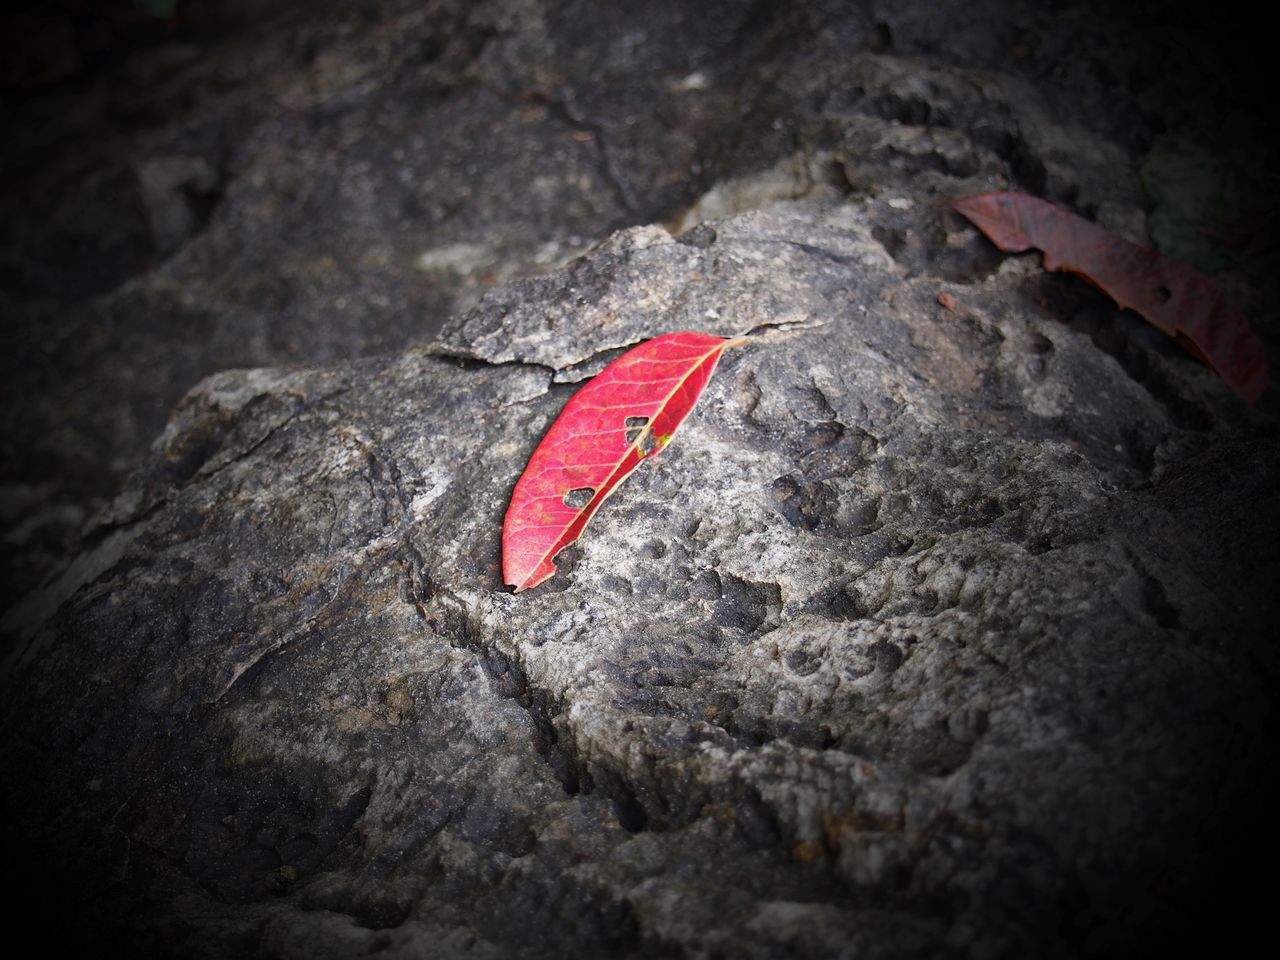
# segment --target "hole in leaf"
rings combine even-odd
[[[576,509],[580,509],[589,504],[596,492],[595,488],[589,487],[582,487],[569,490],[564,496],[563,501],[566,506]]]
[[[1166,303],[1172,299],[1173,293],[1167,286],[1162,285],[1158,287],[1156,292],[1158,297],[1162,303]]]
[[[626,429],[626,439],[628,443],[634,443],[640,435],[644,427],[648,425],[649,421],[649,417],[639,416],[626,417],[624,425]]]
[[[661,446],[658,438],[651,432],[646,432],[640,440],[640,448],[642,453],[646,455],[651,454]]]

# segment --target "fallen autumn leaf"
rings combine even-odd
[[[515,487],[503,524],[503,579],[519,592],[541,583],[554,574],[553,556],[576,540],[601,504],[644,458],[659,454],[697,403],[725,349],[746,341],[742,338],[727,339],[696,332],[676,332],[647,341],[618,357],[572,397],[535,451]]]
[[[1189,264],[1121,238],[1102,227],[1031,195],[1008,191],[997,191],[952,200],[948,204],[968,218],[1003,252],[1022,252],[1034,247],[1044,251],[1043,268],[1077,273],[1110,296],[1122,308],[1132,309],[1209,364],[1234,390],[1250,403],[1257,401],[1268,385],[1268,366],[1265,348],[1241,312],[1230,305],[1210,279]]]

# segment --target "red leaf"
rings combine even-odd
[[[554,574],[553,556],[577,539],[600,505],[646,456],[656,456],[668,444],[703,392],[725,348],[745,342],[694,332],[678,332],[654,338],[620,356],[573,396],[538,446],[517,483],[503,525],[503,576],[518,592],[537,585]]]
[[[1022,252],[1035,246],[1044,252],[1044,269],[1076,272],[1114,299],[1120,307],[1132,309],[1213,367],[1243,398],[1252,403],[1264,392],[1268,382],[1268,366],[1265,348],[1240,311],[1230,306],[1215,285],[1191,265],[1128,241],[1091,222],[1033,196],[1016,192],[998,191],[956,199],[949,204],[968,218],[1003,252]]]

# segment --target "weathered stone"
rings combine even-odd
[[[625,4],[387,0],[358,11],[337,0],[251,0],[200,8],[208,17],[276,15],[220,43],[202,34],[136,54],[82,87],[6,102],[5,191],[0,196],[0,307],[5,314],[0,415],[0,569],[13,595],[39,584],[76,550],[82,522],[118,490],[179,398],[203,376],[232,367],[341,360],[421,343],[496,283],[553,269],[621,227],[659,222],[690,225],[831,184],[859,193],[897,182],[901,201],[962,177],[979,186],[1008,178],[1032,192],[1073,203],[1132,236],[1143,231],[1134,158],[1162,141],[1230,156],[1230,174],[1247,199],[1230,227],[1234,235],[1267,234],[1270,165],[1260,142],[1262,94],[1249,83],[1252,49],[1219,51],[1215,40],[1230,18],[1183,22],[1163,4],[1100,16],[1088,3],[1049,8],[1007,0],[977,0],[953,9],[912,2],[865,6],[815,0],[782,6],[735,0]],[[888,223],[888,246],[908,263],[930,255],[931,244]]]
[[[549,36],[578,36],[573,14],[510,3],[465,13],[423,57],[463,77],[435,99],[406,79],[380,107],[354,54],[286,90],[252,130],[247,171],[226,181],[227,206],[201,229],[183,217],[172,185],[212,183],[198,163],[153,167],[138,208],[179,244],[174,260],[83,309],[145,318],[161,300],[222,338],[263,336],[262,313],[238,326],[209,291],[295,236],[306,251],[274,275],[318,284],[280,322],[314,322],[318,301],[346,290],[372,316],[370,287],[317,266],[326,228],[343,244],[399,224],[408,232],[351,255],[397,284],[459,303],[479,292],[488,249],[506,277],[430,343],[369,357],[347,329],[310,357],[331,364],[217,372],[187,393],[124,490],[83,524],[82,549],[4,620],[16,643],[3,677],[3,841],[40,914],[69,915],[95,951],[204,957],[1112,956],[1241,931],[1263,898],[1238,871],[1245,854],[1270,862],[1263,802],[1274,782],[1275,401],[1250,410],[1174,343],[1071,277],[1042,274],[1036,257],[1003,258],[938,199],[995,186],[1027,186],[1092,208],[1112,227],[1140,237],[1143,203],[1121,107],[1087,125],[1031,81],[992,69],[1000,53],[977,27],[953,35],[960,66],[924,58],[948,18],[830,12],[737,14],[746,57],[735,67],[677,48],[669,71],[643,81],[639,12],[597,46],[559,43],[564,61],[534,56]],[[532,248],[391,217],[371,179],[332,177],[308,149],[294,171],[269,125],[384,157],[394,153],[396,123],[359,145],[343,110],[410,123],[415,92],[429,101],[421,129],[459,130],[505,103],[494,92],[535,61],[546,90],[577,76],[571,98],[505,104],[539,130],[565,113],[591,139],[514,138],[494,169],[516,170],[531,155],[572,171],[574,144],[600,149],[597,229],[670,216],[684,233],[641,224],[613,233],[580,258],[541,275]],[[501,585],[499,535],[507,497],[529,454],[576,386],[630,344],[679,327],[740,336],[674,444],[615,493],[548,583],[516,597]],[[723,179],[699,197],[677,186],[648,208],[634,198],[661,179],[602,98],[641,103],[659,85],[712,115],[746,81],[748,107],[711,132]],[[423,37],[407,4],[390,27],[350,35],[402,53]],[[303,215],[340,182],[359,189],[313,230]],[[568,181],[551,178],[520,210],[566,203]],[[411,179],[439,175],[440,204],[465,188],[423,160]],[[104,343],[83,356],[107,358],[130,383],[138,372]],[[169,369],[205,373],[211,356],[193,348]],[[551,232],[564,253],[575,247],[571,212]],[[42,501],[40,488],[14,486],[14,512]],[[1263,302],[1243,271],[1233,280],[1251,309]],[[500,201],[489,182],[463,220]],[[1269,341],[1276,311],[1250,310]],[[676,167],[700,148],[676,136]]]
[[[357,13],[347,2],[298,3],[262,28],[175,63],[170,49],[107,76],[75,102],[55,95],[32,101],[3,148],[7,190],[0,200],[0,280],[6,324],[0,370],[7,388],[0,414],[0,490],[15,507],[4,509],[3,569],[12,594],[34,587],[75,546],[82,517],[101,507],[140,460],[173,404],[202,377],[226,368],[363,357],[431,339],[448,317],[465,311],[493,284],[557,266],[619,227],[661,219],[692,201],[718,172],[701,158],[744,123],[726,104],[740,96],[755,48],[775,30],[771,17],[744,30],[742,47],[724,47],[726,28],[750,18],[751,4],[732,2],[576,10],[557,5],[397,0]],[[773,140],[738,151],[747,162],[778,149]],[[39,523],[17,508],[38,494]]]
[[[332,369],[221,374],[186,397],[137,482],[95,533],[81,573],[35,613],[8,700],[7,777],[28,804],[22,827],[49,839],[58,865],[80,852],[70,889],[148,904],[138,921],[163,945],[214,932],[207,956],[253,941],[270,955],[344,956],[382,944],[469,943],[479,956],[703,951],[897,956],[952,949],[975,954],[1132,946],[1148,924],[1174,924],[1218,850],[1204,823],[1229,819],[1264,754],[1273,660],[1261,643],[1263,597],[1248,575],[1215,589],[1204,578],[1230,561],[1226,545],[1259,543],[1247,495],[1218,471],[1240,409],[1212,374],[1126,316],[1109,319],[1217,423],[1194,453],[1166,404],[1053,310],[1032,300],[1036,275],[1016,264],[953,291],[962,306],[952,314],[931,299],[944,285],[911,281],[874,237],[880,204],[829,197],[783,203],[713,224],[714,241],[691,245],[648,227],[625,232],[565,271],[494,292],[433,347]],[[727,355],[693,419],[662,458],[627,481],[545,587],[514,597],[500,585],[498,532],[511,482],[572,388],[556,382],[648,334],[691,325],[722,334],[755,331],[748,346]],[[1219,484],[1209,540],[1197,485]],[[1174,862],[1183,872],[1155,895],[1147,887]]]

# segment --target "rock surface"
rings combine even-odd
[[[1140,240],[1144,201],[1121,111],[1080,127],[1024,79],[881,51],[876,16],[823,19],[816,4],[805,18],[773,20],[758,36],[819,36],[803,55],[775,53],[743,130],[809,104],[790,131],[687,201],[611,207],[584,234],[670,212],[676,233],[648,224],[621,230],[563,268],[498,284],[429,345],[325,365],[218,372],[187,393],[130,483],[83,531],[83,550],[7,618],[17,642],[3,679],[4,841],[45,910],[71,913],[98,950],[191,957],[989,957],[1151,955],[1176,938],[1238,933],[1256,903],[1237,871],[1243,853],[1267,857],[1264,800],[1274,785],[1276,528],[1274,395],[1251,411],[1177,346],[1070,277],[1043,275],[1036,257],[1002,258],[939,199],[1007,184],[1070,200]],[[507,498],[526,459],[575,386],[640,339],[684,327],[751,339],[728,355],[676,441],[613,496],[546,585],[515,597],[500,583],[498,538]],[[157,272],[213,285],[229,260],[189,242]],[[1275,315],[1241,273],[1238,291],[1264,338],[1274,345]],[[200,166],[159,165],[141,183],[200,182]],[[603,70],[600,49],[574,52],[565,68],[586,79]],[[461,238],[436,247],[443,270],[476,262]],[[1237,898],[1207,935],[1202,920],[1215,890]],[[589,142],[628,144],[623,120]],[[515,276],[531,266],[514,247],[500,255]],[[396,20],[384,36],[407,45],[412,26]],[[134,287],[150,311],[161,278]],[[123,291],[91,307],[129,312]],[[499,3],[484,15],[517,17],[526,7]],[[440,296],[461,303],[475,289],[459,283]],[[309,299],[283,313],[312,323]],[[175,237],[182,217],[156,214]],[[602,195],[629,195],[624,175]]]
[[[854,5],[826,0],[781,4],[743,0],[617,4],[523,0],[378,0],[355,7],[340,0],[222,0],[178,5],[182,18],[262,17],[234,37],[187,33],[83,82],[25,98],[3,91],[0,210],[0,569],[11,597],[39,584],[78,548],[81,529],[139,463],[176,401],[202,377],[231,367],[340,361],[427,340],[495,283],[557,267],[620,227],[717,215],[800,194],[832,178],[858,192],[897,177],[908,195],[914,179],[988,172],[1142,235],[1137,162],[1155,147],[1229,160],[1238,209],[1227,233],[1257,249],[1278,212],[1270,179],[1275,106],[1269,95],[1270,54],[1220,8],[1174,11],[1168,3],[1045,5],[1003,0],[944,5],[914,0]],[[852,158],[844,167],[787,163],[794,154],[822,155],[839,147]],[[166,5],[117,0],[110,11],[156,10]],[[1258,291],[1274,273],[1273,253],[1255,272]],[[905,256],[919,255],[919,236],[898,238]],[[903,146],[923,126],[934,143]],[[12,35],[39,37],[30,23]]]

